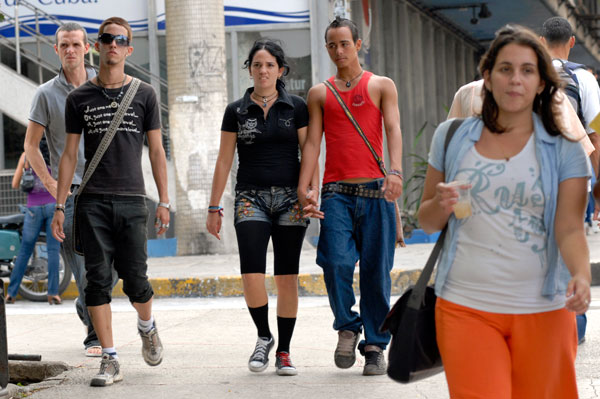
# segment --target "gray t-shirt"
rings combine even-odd
[[[75,88],[72,84],[68,83],[62,70],[62,68],[58,75],[38,88],[32,103],[29,119],[30,120],[43,126],[47,140],[50,153],[50,165],[52,176],[58,180],[59,161],[65,147],[66,137],[65,122],[64,118],[65,112],[65,104],[67,96]],[[79,184],[82,179],[85,165],[84,146],[83,140],[81,139],[78,154],[78,160],[72,184]],[[88,80],[96,76],[96,71],[92,68],[87,67],[86,70]]]

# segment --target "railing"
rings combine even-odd
[[[41,44],[45,44],[53,47],[55,43],[41,33],[39,23],[40,19],[44,19],[50,21],[59,26],[65,25],[61,20],[37,7],[26,0],[16,0],[14,7],[14,17],[8,14],[0,9],[5,21],[14,27],[15,35],[14,42],[10,39],[0,34],[0,44],[10,49],[15,52],[15,60],[17,73],[21,74],[21,62],[23,57],[34,63],[38,68],[38,84],[43,83],[43,69],[50,71],[54,74],[58,73],[58,69],[53,65],[45,61],[41,56]],[[127,59],[125,65],[139,78],[149,83],[157,82],[159,94],[162,89],[168,92],[168,85],[167,80],[153,73],[146,68],[130,61]],[[162,132],[163,142],[168,159],[170,159],[170,141],[168,131],[168,104],[165,100],[165,96],[160,96],[160,108],[163,124]],[[23,6],[33,11],[35,18],[35,29],[28,25],[19,23],[19,6]],[[21,31],[35,39],[36,43],[36,54],[21,47]],[[93,52],[90,51],[86,64],[93,67],[95,63]],[[88,36],[88,42],[93,46],[96,41]]]

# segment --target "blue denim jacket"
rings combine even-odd
[[[590,177],[591,173],[589,162],[581,144],[569,141],[559,136],[552,136],[547,133],[539,116],[533,113],[536,152],[536,156],[540,166],[543,193],[545,198],[544,217],[544,223],[546,230],[546,252],[548,264],[548,270],[543,286],[541,295],[551,300],[556,294],[564,294],[570,277],[570,273],[561,256],[555,238],[554,227],[559,183],[569,178]],[[454,180],[462,159],[480,138],[484,125],[482,120],[474,116],[465,120],[455,133],[444,157],[444,141],[451,121],[444,122],[436,129],[432,142],[429,158],[429,164],[434,168],[445,173],[447,183]],[[438,266],[435,282],[436,295],[440,295],[455,257],[457,244],[457,237],[456,230],[460,226],[452,213],[448,222],[448,232],[444,244],[444,248]]]

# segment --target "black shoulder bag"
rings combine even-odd
[[[388,364],[387,373],[390,378],[402,383],[413,382],[436,374],[443,371],[443,366],[436,339],[435,314],[436,297],[434,288],[428,285],[443,244],[447,231],[447,223],[439,237],[416,284],[405,291],[389,312],[380,330],[384,332],[389,330],[392,335],[391,345],[388,351]],[[444,150],[445,154],[452,137],[464,119],[455,119],[451,124],[447,132]]]

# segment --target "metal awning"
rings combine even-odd
[[[594,29],[591,25],[597,23],[590,19],[576,18],[578,10],[566,0],[487,0],[481,1],[459,0],[416,0],[411,2],[426,12],[442,18],[475,41],[486,47],[493,38],[496,30],[509,23],[513,23],[525,26],[539,33],[543,22],[550,17],[559,15],[568,18],[576,33],[576,44],[569,57],[571,61],[586,64],[600,70],[600,53],[596,40],[592,40],[590,32]],[[481,4],[485,4],[491,15],[485,18],[485,12],[481,13]]]

